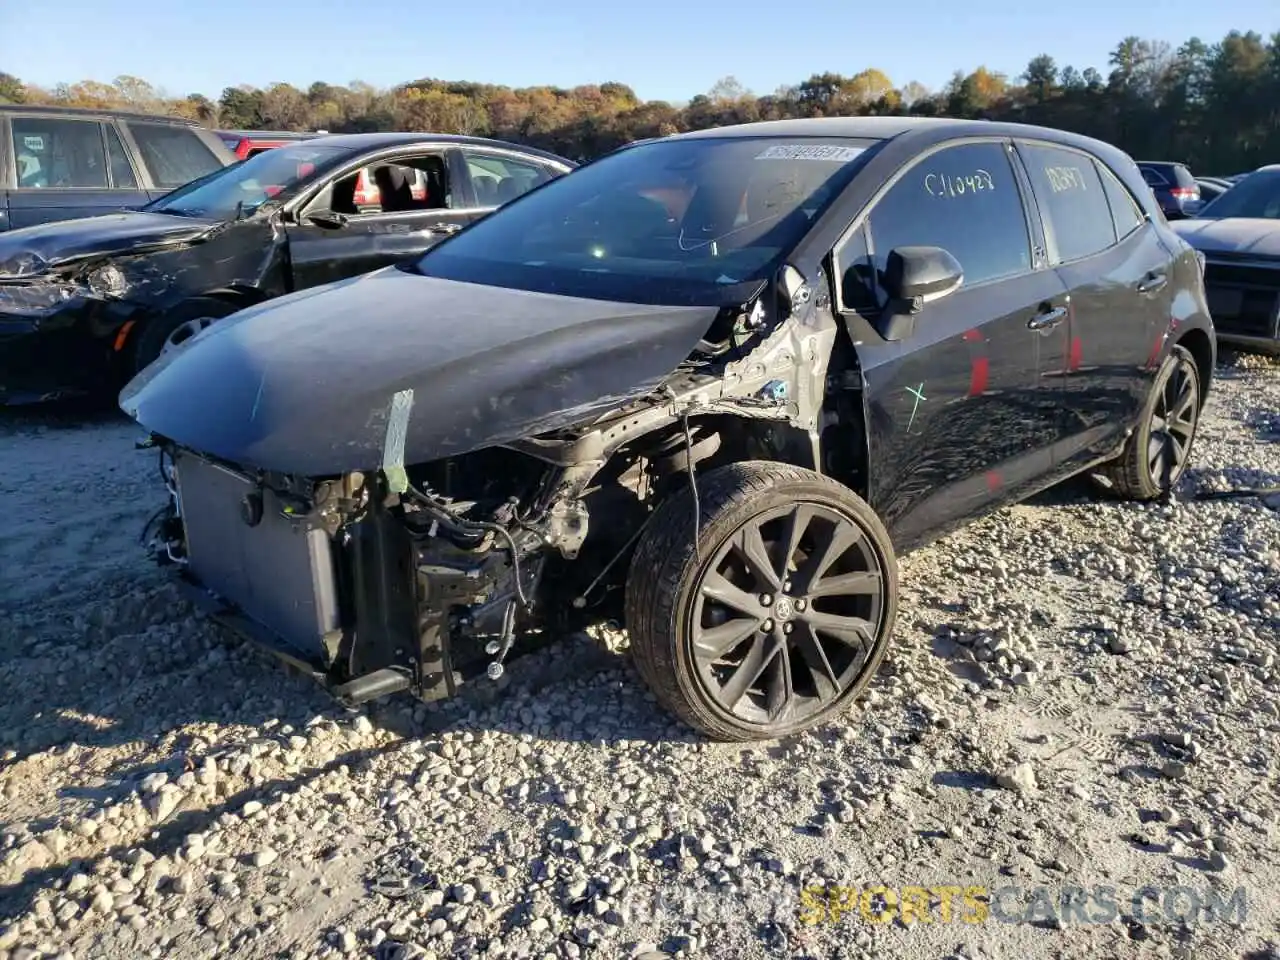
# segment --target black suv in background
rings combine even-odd
[[[215,133],[180,118],[44,106],[0,105],[0,232],[52,221],[88,216],[123,208],[136,208],[196,178],[236,162],[237,158]]]
[[[1138,166],[1145,182],[1150,186],[1165,217],[1170,221],[1195,216],[1202,205],[1200,186],[1188,168],[1183,163],[1139,161]]]

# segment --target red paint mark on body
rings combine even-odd
[[[971,362],[971,381],[968,394],[971,397],[980,395],[987,390],[989,375],[989,363],[987,357],[975,357]]]
[[[999,472],[994,470],[986,472],[985,476],[987,488],[989,492],[994,492],[1002,486],[1002,478]]]
[[[1147,368],[1150,369],[1155,367],[1161,353],[1165,337],[1163,334],[1156,339],[1153,345],[1146,364]]]
[[[1082,358],[1082,342],[1080,337],[1074,337],[1071,342],[1070,355],[1068,367],[1070,371],[1078,370],[1081,364]]]
[[[976,342],[981,340],[982,338],[980,331],[976,329],[969,329],[963,335],[963,339],[967,342]]]

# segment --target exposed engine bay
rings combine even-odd
[[[688,360],[652,394],[583,423],[426,463],[400,463],[396,445],[410,411],[401,394],[390,399],[383,467],[318,478],[243,468],[153,435],[147,445],[158,447],[170,501],[149,527],[151,549],[160,562],[178,564],[194,599],[224,622],[311,674],[345,702],[355,703],[405,689],[426,700],[446,697],[477,676],[499,679],[517,654],[560,631],[620,618],[630,553],[653,507],[675,488],[692,487],[696,499],[698,470],[732,460],[765,459],[826,468],[822,430],[840,421],[837,405],[860,401],[857,369],[830,369],[833,355],[852,358],[852,351],[836,350],[839,330],[820,273],[811,287],[793,268],[784,269],[782,283],[766,285],[749,303],[723,313]]]

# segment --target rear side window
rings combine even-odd
[[[1109,204],[1117,238],[1123,239],[1140,227],[1144,220],[1144,214],[1129,191],[1105,165],[1099,162],[1097,166],[1104,192]]]
[[[12,119],[13,152],[19,188],[48,189],[103,189],[108,187],[107,166],[100,122],[86,120],[19,116]]]
[[[1043,220],[1047,239],[1058,263],[1076,260],[1105,250],[1116,242],[1116,231],[1107,197],[1092,159],[1081,153],[1047,146],[1022,145],[1029,175]]]
[[[965,287],[1030,271],[1031,257],[1029,233],[1019,188],[1003,145],[989,142],[950,146],[914,164],[874,205],[868,220],[873,253],[872,261],[877,281],[886,267],[888,255],[895,247],[914,245],[938,246],[950,252],[963,267]]]
[[[1158,171],[1150,167],[1141,167],[1140,170],[1144,180],[1147,184],[1153,187],[1168,186],[1168,180]]]
[[[137,189],[138,185],[136,177],[120,137],[112,124],[106,124],[105,129],[107,140],[107,153],[112,185],[119,189]]]
[[[463,150],[478,205],[484,207],[499,206],[525,193],[552,177],[547,169],[535,165],[500,156]]]
[[[130,121],[129,127],[146,167],[157,186],[171,188],[181,186],[223,166],[193,129],[181,126]]]

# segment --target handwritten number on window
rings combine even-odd
[[[924,179],[925,190],[932,196],[950,198],[967,196],[994,190],[995,186],[992,175],[986,170],[979,168],[970,173],[957,175],[934,173],[927,174]]]
[[[1078,167],[1072,166],[1046,166],[1044,170],[1053,193],[1058,193],[1076,189],[1083,191],[1086,190],[1086,183],[1082,173]]]

